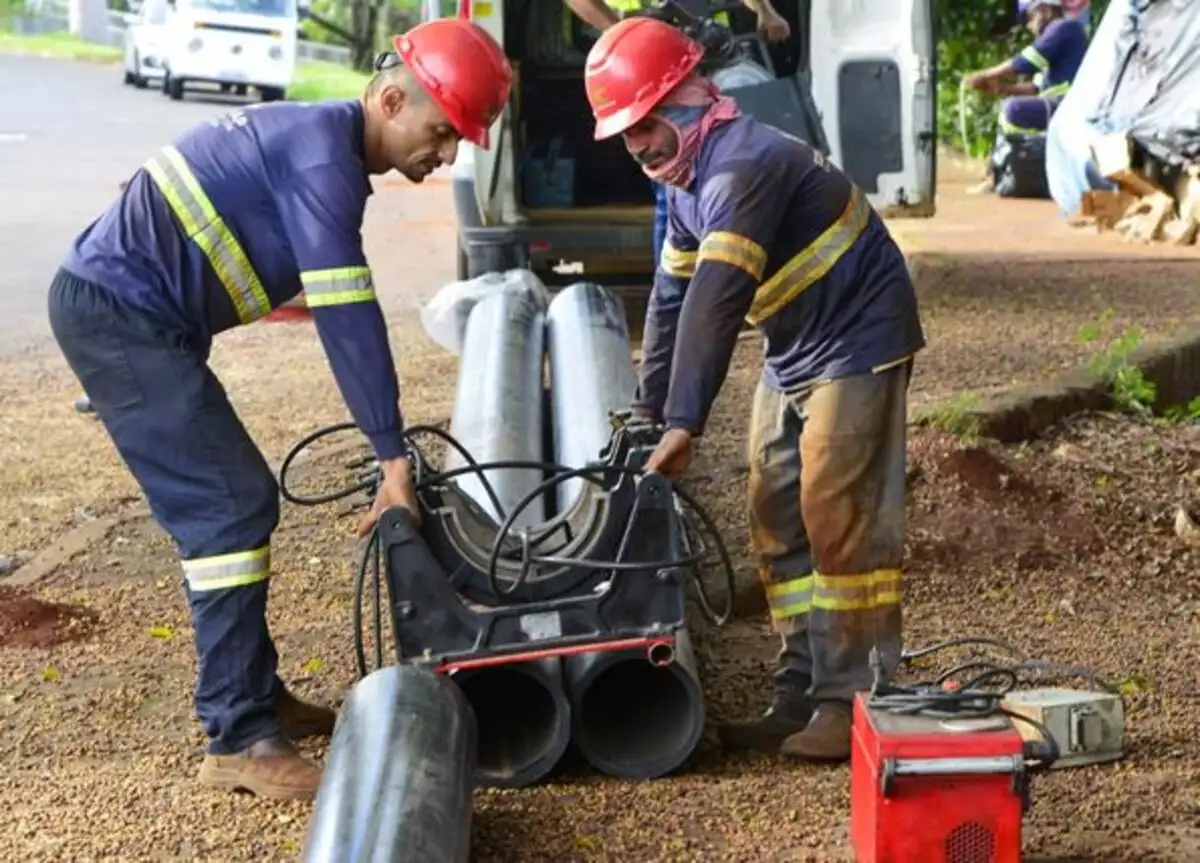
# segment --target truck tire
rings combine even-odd
[[[270,102],[279,101],[283,99],[285,95],[285,91],[281,88],[269,87],[259,87],[259,91],[261,102]]]
[[[184,80],[171,76],[166,85],[166,91],[169,98],[175,101],[179,101],[183,99],[184,85]]]

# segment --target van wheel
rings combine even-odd
[[[259,90],[261,101],[266,102],[272,102],[281,100],[285,97],[285,92],[282,88],[268,87],[260,87]]]
[[[132,85],[135,79],[134,74],[127,70],[124,70],[124,77],[123,81],[124,85]]]
[[[174,101],[178,101],[182,99],[184,90],[184,81],[172,76],[167,83],[166,88],[167,95]]]

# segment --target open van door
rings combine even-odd
[[[936,53],[933,0],[812,0],[809,46],[812,90],[833,161],[867,194],[874,208],[886,217],[933,216],[936,173]]]

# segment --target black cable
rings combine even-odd
[[[469,474],[477,476],[488,499],[503,522],[496,534],[489,559],[488,575],[489,587],[497,597],[511,595],[525,582],[532,565],[577,566],[617,571],[689,567],[698,592],[703,613],[716,625],[724,625],[732,615],[734,599],[734,569],[722,536],[708,513],[684,490],[672,482],[669,487],[700,521],[701,532],[711,535],[724,572],[728,600],[722,613],[717,614],[700,573],[701,558],[691,554],[677,560],[623,562],[624,541],[615,561],[579,560],[533,554],[527,533],[520,533],[523,551],[521,571],[510,590],[501,589],[496,570],[503,542],[511,536],[516,517],[539,496],[575,477],[596,484],[604,484],[596,475],[645,477],[645,470],[623,466],[593,465],[574,469],[547,462],[510,460],[478,463],[448,431],[433,425],[414,425],[403,431],[414,473],[414,490],[418,495],[453,478]],[[375,604],[373,625],[375,667],[382,667],[382,549],[376,524],[370,531],[354,579],[355,596],[352,606],[355,657],[360,677],[367,674],[362,622],[363,600],[368,565],[371,569]],[[278,480],[284,499],[299,505],[310,506],[332,502],[362,491],[375,492],[383,476],[377,464],[353,485],[324,495],[304,496],[293,493],[287,483],[288,471],[301,451],[323,437],[357,427],[350,421],[318,429],[294,445],[283,460]],[[537,470],[553,474],[506,515],[495,491],[485,474],[489,470],[517,468]],[[466,465],[436,472],[415,438],[424,433],[438,438],[458,453]],[[685,540],[691,521],[679,509]],[[359,458],[352,466],[359,467],[374,460]]]

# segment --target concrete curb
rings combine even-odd
[[[963,421],[977,423],[981,435],[1007,444],[1032,439],[1069,416],[1083,411],[1107,409],[1112,406],[1109,383],[1085,369],[1079,369],[1037,384],[1018,386],[984,401],[981,405],[963,412]],[[1200,393],[1200,326],[1193,326],[1167,339],[1139,347],[1129,356],[1129,362],[1140,370],[1157,388],[1156,410],[1187,402]],[[917,425],[927,423],[936,406],[921,411],[916,418]]]

